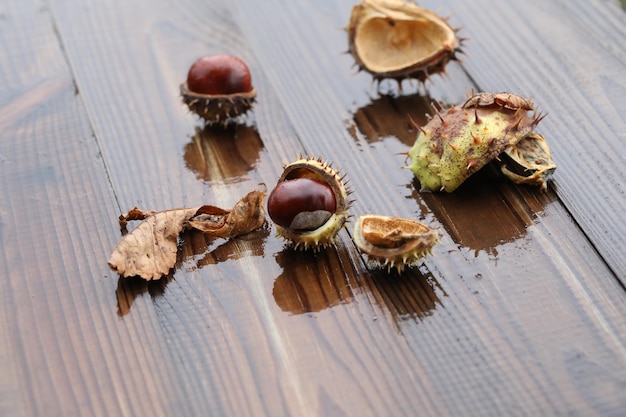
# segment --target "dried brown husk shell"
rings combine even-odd
[[[249,111],[253,106],[255,102],[257,93],[255,88],[248,92],[223,95],[213,95],[196,93],[190,90],[186,82],[181,84],[180,88],[180,92],[182,100],[192,112],[203,118],[208,125],[213,124],[227,124],[235,121]]]
[[[405,266],[410,266],[415,264],[423,257],[431,253],[432,249],[439,239],[439,233],[434,229],[416,220],[398,217],[368,214],[360,216],[356,220],[353,231],[353,239],[360,251],[366,254],[369,260],[388,269],[395,268],[399,271],[403,270]]]
[[[500,156],[501,166],[501,170],[504,175],[512,181],[519,184],[527,184],[539,186],[543,190],[547,189],[547,180],[553,174],[556,169],[556,164],[553,162],[550,149],[545,139],[542,135],[536,133],[532,133],[512,146],[507,148]]]
[[[534,110],[534,104],[532,98],[526,98],[510,92],[499,92],[495,93],[489,92],[483,92],[475,93],[473,92],[462,106],[464,109],[475,107],[483,107],[495,105],[505,109],[514,110],[524,110],[529,111]]]
[[[359,4],[354,6],[348,28],[350,51],[360,68],[369,72],[377,79],[391,78],[400,81],[409,78],[414,78],[423,82],[433,73],[444,71],[445,65],[451,60],[456,58],[456,54],[461,52],[461,39],[457,37],[457,29],[452,28],[445,19],[428,10],[411,3],[400,0],[364,0]]]

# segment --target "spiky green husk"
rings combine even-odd
[[[408,154],[411,160],[410,168],[420,182],[422,190],[453,192],[457,188],[470,176],[496,157],[508,147],[513,145],[532,132],[541,117],[536,115],[529,117],[524,109],[510,109],[494,104],[465,109],[460,106],[454,106],[437,114],[427,125],[421,128],[415,143]]]

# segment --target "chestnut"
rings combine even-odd
[[[349,193],[343,181],[345,177],[340,177],[338,171],[320,158],[301,158],[285,166],[283,173],[268,198],[268,213],[277,228],[277,235],[293,243],[296,249],[306,249],[311,248],[315,250],[333,243],[335,237],[348,218],[348,210],[353,201],[348,200]]]
[[[327,184],[320,181],[308,178],[297,178],[279,183],[271,193],[268,199],[268,213],[274,222],[283,227],[300,230],[314,230],[323,225],[332,215],[336,209],[336,200],[332,190]]]
[[[188,72],[187,79],[180,87],[180,91],[183,102],[188,106],[190,110],[204,119],[207,124],[221,123],[226,124],[233,121],[251,109],[256,99],[256,91],[252,85],[250,70],[244,61],[237,57],[225,54],[219,54],[201,57],[192,64]]]

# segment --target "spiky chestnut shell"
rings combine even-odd
[[[306,250],[310,248],[317,250],[332,244],[337,234],[345,224],[349,215],[348,211],[352,202],[349,198],[350,191],[345,184],[345,175],[340,176],[339,172],[321,158],[299,158],[286,166],[268,200],[268,213],[275,224],[277,231],[277,235],[292,243],[296,249]],[[282,213],[292,204],[303,208],[297,213]],[[332,192],[332,200],[327,194],[327,188]],[[316,196],[322,198],[322,202],[316,202]],[[334,201],[334,206],[329,206],[329,201]],[[286,183],[295,183],[293,187]]]
[[[228,124],[251,109],[256,99],[256,91],[252,85],[250,71],[244,61],[232,55],[219,54],[202,57],[195,61],[189,69],[187,79],[180,87],[180,93],[183,101],[191,111],[204,119],[207,124]]]
[[[507,148],[500,156],[501,168],[502,173],[512,181],[519,184],[524,184],[537,185],[543,190],[547,189],[547,180],[553,174],[556,169],[556,164],[553,162],[550,149],[545,139],[542,135],[535,133],[531,133],[520,141],[515,145]]]
[[[368,71],[378,81],[387,78],[395,79],[399,83],[404,79],[412,78],[423,82],[432,74],[445,71],[446,64],[451,60],[456,59],[456,54],[461,52],[462,40],[457,37],[457,29],[453,29],[445,19],[428,10],[411,3],[400,0],[364,0],[353,7],[350,21],[347,29],[349,38],[349,50],[360,69]]]
[[[400,272],[407,266],[414,265],[423,257],[431,253],[432,249],[439,239],[439,233],[434,229],[416,220],[397,217],[376,215],[364,215],[358,217],[355,223],[353,233],[353,240],[361,252],[366,254],[369,260],[382,267],[395,268]]]
[[[485,101],[471,97],[464,105],[451,107],[438,113],[423,127],[419,127],[420,131],[414,145],[408,153],[411,160],[410,168],[418,179],[423,190],[452,192],[470,176],[475,173],[509,147],[514,145],[531,133],[543,117],[534,113],[529,116],[527,109],[523,106],[513,105],[514,100],[509,100],[505,106],[499,101]]]

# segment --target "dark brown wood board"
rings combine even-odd
[[[405,83],[399,96],[395,84],[383,82],[378,93],[368,74],[354,72],[344,30],[354,1],[106,1],[53,0],[45,5],[29,0],[0,5],[0,276],[0,415],[168,415],[280,416],[537,415],[621,415],[626,409],[626,336],[623,246],[623,138],[625,12],[610,1],[501,3],[423,2],[463,27],[462,34],[471,37],[463,64],[450,63],[447,77],[433,77],[425,88]],[[376,213],[418,218],[441,230],[441,242],[423,263],[399,276],[368,265],[353,245],[350,227],[340,233],[336,245],[320,252],[296,252],[285,247],[270,223],[255,233],[230,240],[212,240],[195,231],[182,234],[176,270],[157,283],[116,277],[105,262],[120,237],[117,216],[136,205],[148,210],[211,204],[228,207],[261,182],[272,188],[286,163],[299,153],[322,155],[347,173],[356,200],[352,214]],[[547,192],[507,183],[490,166],[453,194],[423,193],[403,164],[416,133],[406,115],[423,124],[434,110],[430,102],[459,103],[471,88],[515,91],[532,97],[549,115],[539,128],[550,139],[559,168]],[[247,123],[228,130],[206,129],[181,105],[177,89],[191,63],[200,55],[221,52],[237,54],[249,63],[260,99]],[[581,140],[598,133],[593,146],[585,147]]]
[[[472,3],[446,2],[446,6],[453,9],[472,40],[471,56],[466,60],[465,68],[480,89],[486,91],[497,90],[516,91],[534,98],[535,102],[548,116],[541,125],[541,131],[549,138],[558,166],[553,185],[555,190],[574,218],[617,276],[626,284],[626,253],[624,224],[621,220],[626,216],[625,168],[626,142],[626,120],[621,104],[626,96],[626,44],[622,41],[626,35],[626,17],[617,3],[609,1],[576,2],[564,1],[531,1],[522,3],[506,3],[495,9],[487,2]]]
[[[145,337],[144,341],[154,340],[149,320],[119,327],[110,319],[116,315],[111,295],[116,285],[101,258],[118,238],[115,217],[119,209],[85,110],[65,58],[50,15],[38,2],[8,2],[2,6],[0,23],[2,36],[1,63],[2,82],[0,128],[1,133],[0,192],[0,267],[2,307],[0,311],[1,353],[0,414],[13,416],[44,415],[122,415],[130,402],[128,388],[141,383],[142,373],[124,373],[140,360],[162,362],[161,347],[155,343],[155,350],[144,350],[139,342],[133,346],[134,355],[115,355],[121,340]],[[157,410],[161,407],[146,403],[144,411]],[[150,371],[146,366],[145,371],[155,375],[164,369]]]

